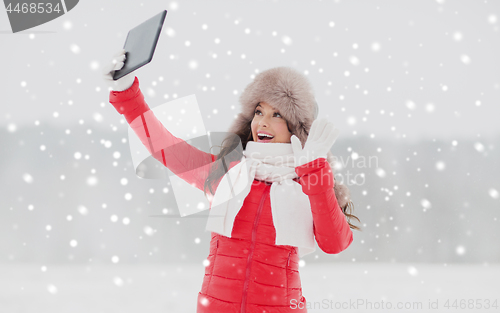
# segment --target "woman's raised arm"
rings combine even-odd
[[[136,76],[131,87],[122,91],[110,91],[109,101],[119,113],[124,115],[125,119],[147,149],[151,155],[178,176],[190,184],[203,191],[204,182],[208,176],[211,165],[216,159],[215,155],[202,151],[189,144],[182,139],[178,138],[171,134],[157,118],[149,108],[139,87],[139,82]]]
[[[302,186],[303,192],[308,195],[311,205],[314,227],[313,227],[316,240],[322,251],[329,254],[336,254],[345,250],[353,242],[353,234],[343,212],[340,207],[336,198],[334,188],[334,178],[329,164],[325,158],[319,158],[315,160],[295,168],[296,173],[300,178],[299,182]]]

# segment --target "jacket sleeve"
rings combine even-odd
[[[216,159],[215,155],[202,151],[187,143],[183,140],[172,135],[157,118],[149,108],[139,87],[139,82],[136,76],[134,82],[129,89],[122,91],[110,91],[109,100],[118,112],[123,115],[130,126],[153,157],[169,169],[175,174],[190,184],[203,191],[204,183],[209,174],[211,165]]]
[[[339,205],[335,195],[334,186],[334,178],[329,164],[325,158],[319,158],[294,169],[300,178],[299,183],[301,184],[303,192],[309,196],[313,218],[313,224],[314,234],[319,247],[326,253],[331,254],[336,254],[345,250],[353,242],[353,234],[342,210]]]

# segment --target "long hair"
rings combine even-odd
[[[236,134],[230,134],[223,140],[220,152],[217,156],[216,160],[211,167],[209,174],[204,184],[204,193],[207,194],[207,190],[212,195],[216,194],[213,187],[217,181],[218,181],[227,173],[229,164],[236,160],[240,160],[243,155],[243,151],[239,151],[238,148],[241,142],[242,149],[245,150],[248,142],[252,140],[251,125],[251,120],[247,126],[237,131]]]
[[[248,142],[253,141],[251,127],[251,120],[233,133],[229,134],[222,142],[221,149],[217,156],[216,160],[211,167],[209,174],[204,184],[204,192],[206,197],[207,191],[212,195],[216,194],[213,187],[227,172],[230,163],[237,160],[241,160],[243,153],[239,147],[241,142],[242,149],[245,150]],[[355,216],[352,212],[354,209],[354,204],[350,200],[348,204],[341,208],[351,229],[361,230],[359,226],[354,225],[350,222],[351,218],[358,220],[360,222],[359,218]],[[290,132],[290,128],[287,121],[287,127]]]

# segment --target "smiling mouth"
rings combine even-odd
[[[261,136],[257,135],[258,139],[258,142],[266,142],[270,141],[275,137]]]

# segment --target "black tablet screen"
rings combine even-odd
[[[112,79],[116,80],[126,75],[150,62],[152,60],[156,45],[160,35],[163,23],[167,13],[167,11],[165,10],[160,13],[147,20],[129,31],[126,40],[124,47],[126,54],[126,59],[123,68],[115,72]]]

